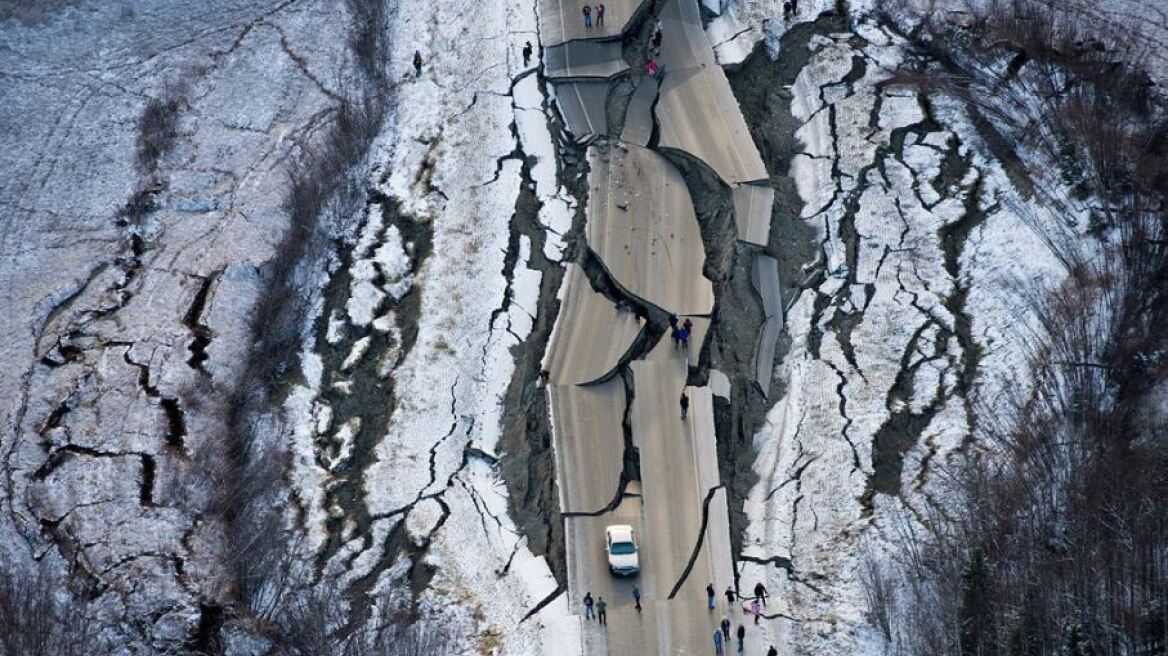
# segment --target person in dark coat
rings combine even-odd
[[[732,587],[728,586],[724,594],[725,594],[728,604],[731,608],[734,606],[737,597],[736,593]]]
[[[737,650],[738,652],[742,652],[744,648],[744,639],[746,631],[744,625],[740,623],[737,630],[738,647]]]
[[[604,25],[605,9],[604,4],[598,4],[596,12],[596,23],[598,27]]]
[[[680,399],[681,415],[681,419],[684,420],[688,417],[689,400],[688,396],[683,392]],[[707,589],[709,600],[709,606],[712,610],[714,602],[713,601],[715,594],[712,584]]]
[[[766,606],[766,597],[768,596],[767,589],[761,581],[756,584],[754,589],[754,593],[756,598],[761,602],[764,607]]]
[[[422,70],[422,66],[423,62],[419,51],[416,49],[412,60],[415,71],[415,76],[420,77]]]
[[[526,42],[522,52],[524,66],[529,66],[531,57],[533,52],[532,44],[528,41]]]

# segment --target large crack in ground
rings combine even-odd
[[[771,406],[754,382],[753,344],[764,320],[760,301],[750,282],[751,259],[757,251],[777,259],[781,296],[793,305],[802,289],[814,289],[822,280],[822,264],[816,260],[822,249],[813,228],[800,218],[803,207],[793,179],[787,175],[793,158],[805,149],[795,134],[801,124],[791,114],[790,87],[811,58],[808,43],[814,35],[838,31],[846,26],[839,17],[823,17],[814,22],[795,25],[781,38],[781,57],[772,61],[762,43],[727,76],[752,137],[769,174],[769,184],[775,191],[767,246],[761,249],[739,242],[723,280],[714,287],[720,311],[712,329],[710,366],[726,373],[732,382],[730,401],[714,400],[720,478],[727,491],[732,550],[736,561],[747,560],[740,552],[747,521],[743,504],[759,477],[753,470],[756,454],[752,442]],[[775,349],[776,362],[783,360],[791,344],[785,328]],[[770,398],[777,399],[785,395],[782,380],[772,380]],[[784,567],[790,572],[790,562],[782,558]],[[823,296],[823,310],[830,299]]]
[[[396,405],[392,372],[412,349],[417,339],[421,300],[421,293],[413,287],[399,298],[386,296],[373,313],[377,316],[392,316],[396,330],[382,330],[372,324],[357,326],[344,320],[338,339],[331,343],[329,323],[345,316],[353,279],[354,245],[344,245],[338,248],[338,265],[324,289],[324,306],[313,331],[316,336],[315,351],[321,358],[328,379],[323,380],[318,401],[332,410],[332,426],[348,427],[343,437],[338,437],[341,430],[317,437],[317,464],[330,473],[333,481],[326,487],[325,507],[340,507],[344,512],[331,515],[326,524],[327,540],[316,561],[320,569],[345,543],[345,525],[352,521],[356,528],[354,535],[368,535],[372,520],[364,499],[364,472],[372,463],[376,446],[383,436]],[[377,239],[379,244],[391,226],[399,232],[409,260],[409,275],[417,272],[431,252],[432,230],[428,223],[404,215],[394,199],[370,191],[370,211],[381,211],[382,230]],[[384,272],[379,267],[373,281],[378,287],[387,283]],[[354,364],[350,359],[355,353],[359,356]]]
[[[559,311],[557,293],[562,283],[565,269],[545,256],[545,245],[549,234],[538,218],[543,205],[538,197],[532,175],[533,157],[525,154],[521,161],[521,184],[510,226],[513,241],[523,236],[530,240],[531,248],[527,267],[541,273],[538,305],[528,337],[510,350],[516,364],[514,372],[503,397],[503,429],[499,447],[503,456],[499,462],[499,471],[508,489],[508,514],[520,528],[533,554],[544,555],[560,587],[566,589],[567,579],[564,528],[558,501],[550,412],[540,376],[543,357]],[[537,82],[543,99],[542,106],[557,153],[556,164],[556,183],[578,200],[570,231],[563,236],[566,246],[564,261],[575,260],[581,247],[585,212],[587,164],[583,149],[563,138],[566,133],[563,120],[548,102],[547,80],[538,73]]]

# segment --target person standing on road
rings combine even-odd
[[[727,599],[728,605],[731,609],[734,607],[736,598],[737,596],[732,586],[728,586],[724,594]]]
[[[527,41],[522,51],[523,62],[525,67],[530,65],[530,60],[533,53],[533,48],[531,42]]]
[[[767,652],[767,656],[778,656],[778,652],[776,648],[772,645],[771,645],[768,650]]]
[[[759,623],[761,612],[758,598],[756,598],[751,601],[750,610],[754,617],[754,622],[757,626]]]
[[[639,613],[642,609],[641,604],[641,593],[638,586],[634,585],[632,589],[632,595],[634,599],[636,609]]]
[[[583,7],[582,11],[586,28],[590,29],[592,26],[592,7],[586,4]]]
[[[598,4],[597,8],[596,23],[599,28],[604,25],[605,10],[605,6],[602,4]]]
[[[412,61],[415,71],[415,78],[420,77],[422,72],[422,66],[423,62],[419,51],[415,50]]]
[[[585,594],[583,599],[583,603],[585,611],[585,619],[589,620],[593,619],[593,608],[594,602],[590,591]]]
[[[756,584],[754,590],[754,594],[756,599],[760,600],[763,606],[766,607],[766,598],[768,594],[767,589],[761,581]]]
[[[737,652],[743,652],[744,648],[744,639],[746,631],[744,625],[740,623],[737,630],[737,637],[738,641]]]
[[[716,627],[713,633],[713,639],[715,651],[715,654],[723,654],[723,635],[720,629]]]
[[[724,616],[720,624],[721,630],[726,641],[729,642],[730,638],[731,623],[728,617]]]
[[[596,603],[596,613],[597,619],[600,625],[606,625],[607,621],[606,612],[607,603],[603,599],[603,597],[599,597]]]
[[[682,327],[678,332],[678,336],[680,340],[682,348],[688,348],[689,343],[690,331],[688,328]]]
[[[708,610],[713,610],[715,606],[715,593],[713,583],[709,583],[706,589],[708,605]],[[684,394],[683,395],[683,399],[685,399]]]
[[[689,404],[689,399],[683,390],[680,398],[681,416],[682,421],[687,419]],[[710,598],[710,608],[713,609],[713,602],[714,592],[712,584],[708,587],[708,591]]]

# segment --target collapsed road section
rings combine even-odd
[[[714,419],[715,387],[725,395],[726,377],[703,366],[702,354],[717,311],[714,282],[708,277],[706,232],[691,194],[689,171],[697,170],[734,217],[732,232],[750,259],[768,242],[773,190],[767,185],[768,174],[704,32],[696,0],[671,0],[652,6],[630,0],[609,4],[606,25],[586,25],[577,3],[543,0],[539,4],[545,69],[566,127],[578,144],[587,143],[589,195],[585,223],[560,292],[561,308],[543,362],[565,539],[569,608],[582,617],[584,594],[605,602],[608,625],[587,623],[582,633],[584,653],[695,653],[708,648],[711,630],[729,610],[723,590],[737,585],[732,557],[726,491],[720,480]],[[631,526],[638,545],[639,574],[623,579],[611,575],[603,537],[611,524]],[[662,28],[665,46],[654,53],[621,42],[647,24]],[[633,89],[621,125],[610,125],[615,114],[608,111],[617,85]],[[644,56],[665,72],[655,77],[641,74],[647,60]],[[707,606],[707,585],[715,585],[714,607]],[[774,357],[774,345],[756,349],[761,357]],[[639,589],[641,609],[634,609],[633,585]],[[758,276],[776,271],[760,262]],[[771,371],[774,362],[759,363],[758,371]]]

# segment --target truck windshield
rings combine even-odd
[[[611,546],[611,553],[615,555],[626,555],[636,553],[636,546],[631,542],[614,542]]]

